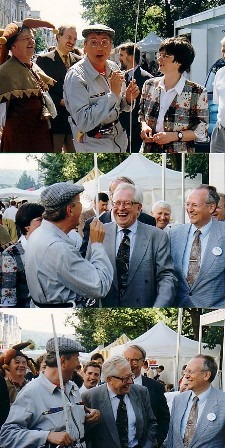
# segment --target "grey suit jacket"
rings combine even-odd
[[[100,422],[96,425],[92,425],[91,430],[89,424],[87,427],[87,431],[89,431],[87,435],[91,448],[120,448],[120,442],[111,404],[106,383],[98,387],[93,388],[82,394],[82,399],[86,406],[100,410],[101,414]],[[133,384],[130,389],[129,396],[136,418],[136,435],[139,443],[142,448],[152,448],[156,446],[155,441],[157,424],[151,406],[148,389],[143,386]]]
[[[187,446],[190,448],[224,448],[225,444],[225,393],[217,390],[211,387],[211,391],[199,420],[193,437],[190,444]],[[166,448],[183,448],[183,441],[181,437],[181,423],[191,392],[192,391],[187,391],[175,396],[173,403],[170,424]]]
[[[114,270],[114,279],[110,290],[106,297],[102,300],[102,307],[109,307],[119,306],[126,307],[165,307],[172,306],[175,300],[176,288],[176,279],[170,253],[169,243],[167,233],[157,228],[138,222],[138,224],[134,247],[130,261],[127,285],[126,289],[121,300],[119,302],[119,296],[116,267],[116,223],[111,223],[105,224],[105,238],[103,244],[111,262]]]
[[[199,275],[198,276],[192,287],[189,286],[182,270],[182,263],[188,236],[191,226],[190,224],[181,225],[170,229],[171,253],[174,262],[175,270],[178,280],[178,286],[176,300],[176,306],[181,307],[192,307],[209,308],[213,307],[217,308],[221,307],[225,308],[225,223],[217,221],[213,218],[212,226],[210,231],[209,238]],[[220,248],[222,250],[213,250],[216,248]]]

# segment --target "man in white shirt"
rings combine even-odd
[[[210,152],[223,153],[225,152],[225,86],[224,88],[225,82],[225,67],[221,67],[216,74],[213,87],[213,103],[218,104],[217,122],[212,132],[210,148]],[[221,41],[221,50],[223,59],[225,59],[225,36]]]

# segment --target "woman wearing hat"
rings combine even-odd
[[[47,93],[49,87],[54,85],[55,81],[44,73],[32,60],[34,53],[35,45],[34,34],[32,28],[43,27],[55,28],[50,23],[39,20],[31,19],[25,19],[23,23],[19,26],[15,23],[9,24],[5,29],[2,37],[0,37],[0,45],[2,45],[1,55],[0,78],[0,103],[7,103],[6,121],[4,126],[1,144],[1,152],[46,152],[52,150],[52,143],[49,128],[49,116],[56,116],[54,104]],[[7,61],[9,49],[12,55]]]

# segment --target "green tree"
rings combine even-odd
[[[36,188],[35,181],[31,176],[27,175],[27,173],[25,170],[19,179],[18,183],[16,185],[17,188],[24,189],[28,189],[33,187]]]
[[[45,36],[43,30],[39,28],[39,29],[36,30],[35,39],[35,52],[37,53],[46,49],[46,41]]]

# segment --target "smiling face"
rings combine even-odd
[[[215,203],[207,203],[208,197],[208,190],[204,188],[197,190],[193,190],[187,198],[186,205],[186,210],[188,214],[191,224],[194,224],[197,228],[201,228],[209,222],[215,209]]]
[[[130,366],[128,366],[118,369],[118,373],[115,376],[119,378],[116,378],[113,376],[107,378],[107,383],[108,383],[111,390],[115,393],[120,395],[124,395],[128,393],[130,389],[131,384],[133,384],[132,374]]]
[[[112,47],[112,42],[110,36],[106,33],[89,33],[84,43],[84,50],[86,55],[87,53],[88,58],[93,66],[100,69],[105,66],[106,60],[109,58]],[[102,44],[103,42],[104,46]]]
[[[11,360],[9,365],[10,371],[9,369],[10,376],[14,382],[22,382],[26,374],[27,366],[27,361],[25,357],[21,356],[17,356]]]
[[[170,214],[171,214],[170,210],[166,207],[157,206],[152,212],[152,216],[156,219],[156,226],[161,229],[163,229],[169,224],[170,220]]]
[[[168,55],[164,49],[157,54],[157,60],[158,64],[160,73],[161,71],[164,75],[171,74],[175,74],[179,73],[179,67],[182,65],[179,63],[174,61],[174,55]]]
[[[88,366],[86,371],[84,374],[84,384],[87,389],[89,389],[95,387],[98,383],[100,379],[100,368],[92,366]]]
[[[131,226],[137,219],[142,208],[142,204],[138,203],[134,203],[134,191],[128,188],[126,189],[117,189],[113,195],[113,205],[114,203],[113,210],[114,216],[117,223],[121,228],[127,228]]]
[[[62,35],[58,35],[57,38],[58,45],[57,45],[59,50],[65,55],[66,55],[71,51],[74,49],[76,43],[77,37],[77,33],[75,28],[70,27],[65,29]]]
[[[32,57],[34,53],[35,45],[34,35],[32,30],[30,29],[24,29],[18,36],[16,40],[12,46],[11,49],[13,56],[14,56],[22,62],[26,63],[30,63]]]
[[[210,382],[211,372],[207,370],[204,370],[204,363],[203,359],[199,358],[194,358],[189,361],[185,370],[185,378],[187,381],[188,390],[193,390],[193,392],[197,395],[198,395],[208,389]]]

